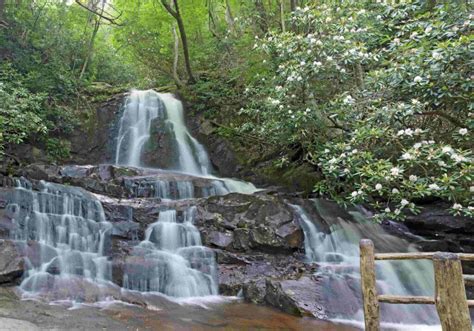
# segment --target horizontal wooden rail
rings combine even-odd
[[[378,253],[374,255],[375,260],[397,260],[418,259],[432,259],[436,252],[413,252],[411,253]],[[474,254],[462,253],[456,253],[460,260],[465,261],[474,261]]]
[[[435,300],[433,297],[423,296],[407,296],[387,295],[378,295],[378,298],[377,296],[379,302],[395,304],[435,304]]]

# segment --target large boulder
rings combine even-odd
[[[328,318],[321,303],[322,299],[320,293],[318,291],[317,281],[315,281],[313,276],[305,276],[295,280],[284,280],[280,281],[267,279],[266,284],[266,290],[265,301],[269,304],[291,314],[301,316],[310,316],[322,319]]]
[[[227,195],[211,197],[200,202],[196,219],[196,224],[200,229],[204,244],[210,246],[237,252],[248,252],[252,251],[290,254],[302,248],[304,236],[298,221],[290,207],[280,197],[267,195],[247,195],[232,193]]]
[[[16,246],[12,241],[8,240],[0,240],[0,286],[12,285],[16,285],[20,283],[22,277],[25,271],[25,265],[23,257],[20,254]]]

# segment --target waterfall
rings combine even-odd
[[[101,203],[90,194],[81,189],[51,183],[41,182],[41,191],[32,191],[32,184],[26,180],[17,180],[17,186],[14,191],[12,200],[7,208],[11,213],[15,229],[11,235],[26,254],[26,262],[29,270],[20,287],[26,296],[38,296],[45,295],[77,282],[79,278],[91,283],[107,283],[111,278],[111,267],[104,253],[105,247],[112,225],[106,221]],[[68,299],[83,300],[86,293],[78,291],[68,293]]]
[[[373,239],[377,251],[398,252],[417,251],[402,239],[391,235],[384,231],[381,226],[372,222],[359,212],[353,211],[350,215],[351,219],[345,219],[331,211],[327,207],[321,200],[313,200],[314,208],[318,216],[318,222],[314,222],[306,211],[300,205],[291,205],[297,215],[304,233],[304,243],[307,262],[316,262],[319,266],[317,274],[327,280],[328,283],[346,282],[348,277],[354,279],[357,287],[353,293],[341,293],[348,291],[340,289],[341,297],[347,295],[355,297],[360,296],[359,241],[363,238]],[[377,284],[379,293],[397,295],[433,296],[434,290],[434,282],[433,269],[430,261],[416,260],[412,261],[380,261],[376,263]],[[381,318],[384,323],[423,324],[438,324],[439,320],[434,308],[426,305],[397,305],[381,304]],[[335,316],[340,319],[363,321],[362,305],[357,312],[350,316]],[[322,225],[327,225],[326,232]],[[358,298],[350,302],[358,301]]]
[[[185,124],[182,103],[171,94],[158,93],[152,90],[142,91],[133,90],[127,98],[122,116],[120,120],[116,151],[116,164],[138,167],[150,166],[144,160],[147,144],[154,144],[153,132],[159,129],[162,140],[166,136],[166,146],[161,146],[164,155],[155,155],[163,166],[161,170],[174,171],[174,179],[168,179],[159,174],[153,179],[133,187],[135,196],[143,196],[151,192],[156,197],[167,200],[193,199],[198,195],[193,180],[200,178],[206,180],[207,186],[199,186],[200,196],[222,195],[231,192],[253,193],[256,189],[252,184],[230,179],[212,177],[212,166],[206,150],[190,133]],[[195,207],[190,207],[183,212],[172,209],[161,210],[157,221],[148,226],[144,240],[133,249],[133,254],[127,260],[124,267],[123,288],[143,292],[158,292],[175,297],[187,297],[211,295],[217,294],[217,269],[213,250],[202,246],[200,234],[193,223],[194,219]]]
[[[195,175],[209,175],[212,171],[208,155],[204,148],[189,132],[185,124],[182,103],[178,100],[168,93],[158,93],[152,90],[141,91],[133,90],[130,94],[125,103],[125,108],[120,121],[115,160],[116,164],[132,166],[138,167],[143,166],[141,158],[145,144],[149,141],[153,120],[158,119],[164,122],[169,134],[172,138],[172,142],[178,149],[174,151],[176,154],[177,162],[174,164],[173,169],[179,171]]]
[[[203,196],[218,194],[224,194],[235,192],[251,194],[257,190],[253,184],[237,180],[212,176],[213,169],[208,155],[203,145],[198,142],[189,132],[185,123],[182,103],[170,93],[159,93],[152,90],[141,91],[137,90],[132,90],[126,100],[123,113],[119,123],[115,160],[116,165],[139,167],[150,166],[143,161],[146,145],[153,142],[152,132],[159,124],[162,136],[167,136],[166,146],[160,146],[167,151],[166,155],[156,155],[164,165],[161,169],[170,170],[212,180],[212,188]],[[195,197],[191,182],[178,181],[174,184],[160,179],[156,183],[156,196],[167,199],[187,199]],[[170,193],[169,185],[178,185],[178,193],[174,195]],[[151,153],[159,153],[155,151]]]
[[[189,297],[211,295],[217,294],[217,270],[213,250],[202,246],[200,233],[193,224],[194,219],[195,207],[189,207],[179,218],[175,210],[166,210],[161,212],[157,221],[149,226],[146,232],[146,238],[134,249],[134,253],[126,262],[123,288],[145,292],[158,292],[175,297]]]

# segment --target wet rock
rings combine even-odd
[[[232,243],[233,239],[233,234],[228,232],[225,232],[211,231],[208,236],[208,242],[209,244],[214,246],[223,248],[227,247]]]
[[[0,286],[11,285],[15,285],[19,283],[25,271],[25,265],[23,257],[20,255],[18,250],[16,246],[12,241],[6,240],[0,240]]]
[[[266,288],[266,280],[262,278],[261,279],[253,280],[248,282],[243,285],[243,295],[246,300],[246,301],[251,302],[257,304],[264,304],[265,302]]]
[[[302,248],[304,237],[298,221],[290,207],[280,197],[264,195],[247,195],[233,193],[223,196],[210,197],[199,202],[196,224],[201,231],[204,243],[215,245],[226,250],[243,252],[256,251],[274,253],[283,253],[290,254]],[[228,236],[225,241],[217,233],[233,233],[232,237]]]
[[[216,258],[216,262],[219,264],[227,264],[242,265],[249,264],[252,263],[248,261],[245,257],[238,254],[231,253],[223,250],[217,249],[215,249]]]
[[[265,302],[286,312],[294,315],[303,316],[311,316],[323,319],[327,317],[323,307],[320,302],[320,295],[316,290],[317,284],[312,277],[302,277],[297,280],[284,280],[282,281],[267,279],[266,284]]]

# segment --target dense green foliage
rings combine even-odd
[[[472,195],[473,188],[472,132],[474,125],[472,95],[473,84],[470,75],[473,19],[466,10],[455,5],[442,5],[428,11],[421,5],[400,5],[394,8],[382,4],[366,5],[353,3],[345,6],[319,6],[297,10],[292,17],[296,32],[275,32],[256,40],[255,48],[265,53],[265,71],[249,85],[246,95],[252,100],[242,111],[250,120],[240,129],[260,136],[282,147],[300,145],[304,150],[307,160],[319,168],[324,178],[316,184],[316,191],[342,202],[360,203],[368,202],[380,212],[379,217],[403,218],[402,209],[417,211],[416,201],[429,197],[452,201],[452,212],[473,216]]]
[[[108,3],[104,15],[116,19],[106,20],[79,5],[61,1],[38,0],[6,8],[7,28],[0,28],[0,54],[8,64],[0,67],[0,125],[2,132],[0,147],[37,137],[54,159],[67,155],[68,145],[60,137],[73,129],[77,122],[75,114],[83,105],[83,91],[95,82],[146,88],[177,89],[235,145],[241,145],[247,159],[270,161],[274,169],[312,169],[321,179],[311,183],[315,194],[335,199],[342,204],[365,203],[373,206],[378,220],[385,217],[403,219],[406,211],[417,212],[422,201],[450,201],[452,213],[473,216],[473,161],[472,42],[473,16],[466,2],[411,1],[407,4],[389,4],[360,1],[259,0],[251,1],[227,0],[147,0],[135,1],[115,0]],[[80,2],[102,13],[101,1]],[[179,16],[173,15],[179,4]],[[189,57],[186,62],[185,41]]]
[[[0,59],[3,63],[0,67],[0,124],[2,135],[0,142],[0,153],[6,146],[14,149],[14,145],[29,139],[41,144],[52,159],[59,159],[68,155],[68,146],[57,137],[67,135],[78,125],[77,112],[82,112],[85,101],[82,95],[92,82],[99,81],[115,84],[124,84],[134,78],[132,67],[120,59],[111,42],[111,26],[99,23],[99,29],[93,40],[93,48],[90,47],[93,30],[98,19],[94,14],[75,4],[69,5],[64,1],[36,1],[6,2],[3,14],[4,19],[0,28]]]

